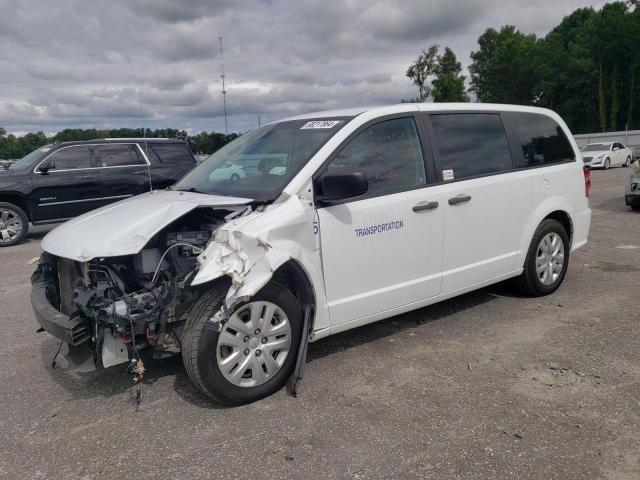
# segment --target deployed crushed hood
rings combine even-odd
[[[146,245],[149,240],[163,228],[197,207],[227,207],[244,205],[250,203],[252,199],[220,196],[178,191],[165,190],[151,192],[103,207],[75,218],[59,226],[46,235],[42,241],[42,250],[57,256],[83,262],[96,258],[136,254]]]

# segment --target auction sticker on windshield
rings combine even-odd
[[[329,129],[343,122],[340,120],[323,120],[321,121],[310,121],[304,124],[300,129]]]

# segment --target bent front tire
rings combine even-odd
[[[28,231],[29,225],[29,221],[25,212],[19,207],[13,204],[9,203],[0,202],[0,247],[6,247],[18,244],[24,239]]]
[[[183,361],[188,374],[193,383],[211,399],[226,405],[237,405],[249,403],[271,395],[283,387],[293,370],[302,333],[302,308],[290,291],[272,282],[266,286],[248,301],[242,304],[233,311],[220,331],[210,320],[220,308],[225,297],[226,289],[218,285],[198,300],[189,314],[183,340]]]
[[[530,296],[543,296],[553,293],[561,284],[566,274],[570,253],[570,239],[563,225],[554,219],[545,219],[540,224],[534,234],[527,253],[522,274],[516,280],[516,285],[520,291]]]

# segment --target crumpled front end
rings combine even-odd
[[[189,310],[200,294],[202,289],[192,287],[191,282],[197,270],[197,258],[204,250],[216,229],[226,221],[225,216],[247,209],[239,206],[237,210],[203,208],[194,210],[163,228],[135,254],[93,258],[87,261],[62,257],[45,251],[33,276],[31,301],[34,314],[42,328],[72,347],[81,347],[89,353],[97,364],[107,367],[130,361],[143,348],[152,348],[156,357],[168,356],[180,352],[181,336]]]
[[[319,243],[315,210],[310,203],[294,196],[280,203],[255,210],[248,206],[196,208],[162,228],[136,253],[92,258],[84,262],[84,257],[68,258],[45,252],[33,277],[32,304],[35,315],[42,328],[72,347],[81,346],[92,354],[95,363],[107,367],[136,359],[141,348],[151,348],[157,358],[180,352],[183,332],[190,309],[201,295],[209,289],[212,281],[228,283],[228,291],[221,315],[256,293],[269,282],[278,268],[291,258],[319,272]]]

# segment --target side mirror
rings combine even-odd
[[[52,163],[54,162],[46,162],[38,168],[38,171],[42,173],[43,174],[47,174],[50,169],[55,168],[55,165]]]
[[[320,179],[322,194],[316,198],[322,204],[329,205],[340,202],[345,199],[357,197],[365,194],[368,190],[368,183],[364,172],[348,168],[342,168],[326,172]]]

